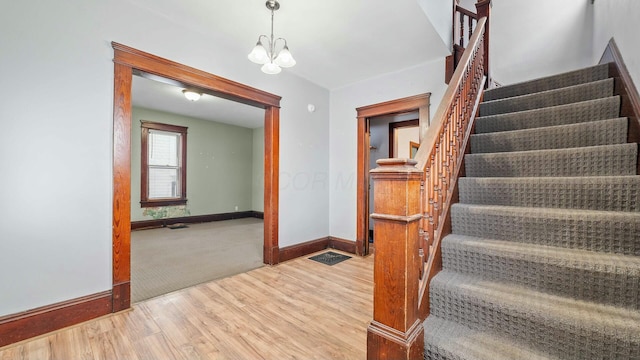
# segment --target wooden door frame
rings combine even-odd
[[[417,95],[356,108],[357,114],[357,190],[356,215],[356,254],[361,255],[367,255],[369,252],[368,237],[369,229],[369,173],[369,132],[368,119],[373,117],[400,114],[417,111],[419,112],[419,116],[420,138],[422,139],[429,125],[429,109],[431,92]]]
[[[392,154],[394,154],[395,142],[395,130],[400,128],[411,127],[419,127],[419,119],[411,119],[413,120],[398,121],[389,123],[389,143],[389,157],[392,157]]]
[[[112,272],[113,280],[112,295],[113,313],[130,308],[130,241],[131,221],[130,200],[131,184],[131,85],[134,72],[141,72],[167,79],[184,87],[193,86],[203,90],[209,94],[265,109],[264,198],[264,263],[272,265],[279,263],[278,230],[279,162],[279,114],[281,97],[230,80],[113,42],[114,55],[113,161],[113,206],[112,229]]]

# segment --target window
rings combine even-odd
[[[186,205],[186,155],[187,127],[142,121],[141,128],[142,137],[141,142],[141,207],[177,205]]]

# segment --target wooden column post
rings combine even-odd
[[[485,87],[489,86],[492,81],[490,75],[489,59],[490,29],[490,16],[491,0],[480,0],[476,3],[476,7],[478,18],[486,17],[485,29],[484,38],[484,73],[488,80],[485,83]]]
[[[421,267],[418,249],[419,245],[419,222],[422,216],[420,208],[420,187],[423,174],[415,167],[416,161],[407,159],[384,159],[378,161],[379,167],[370,172],[375,183],[374,202],[374,213],[370,216],[375,219],[374,232],[376,236],[375,242],[374,279],[374,308],[373,320],[368,327],[367,342],[367,359],[422,359],[424,352],[423,326],[418,311],[419,276]]]

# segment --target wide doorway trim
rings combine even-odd
[[[426,131],[429,125],[429,109],[431,92],[417,95],[356,108],[357,114],[357,175],[356,232],[356,253],[362,255],[367,255],[369,251],[368,241],[369,227],[369,163],[370,159],[369,154],[369,132],[368,119],[374,117],[407,113],[418,111],[419,117],[420,139]]]
[[[168,79],[184,87],[192,86],[201,89],[209,94],[265,109],[265,142],[264,185],[265,189],[264,210],[264,264],[278,264],[278,213],[279,165],[279,114],[281,97],[193,68],[113,42],[114,55],[113,161],[112,273],[113,277],[112,299],[114,312],[130,308],[130,290],[131,248],[130,244],[131,214],[130,210],[131,174],[131,93],[132,77],[134,73],[141,72]]]

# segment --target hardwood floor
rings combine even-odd
[[[260,359],[364,359],[366,355],[366,328],[372,317],[373,256],[364,258],[351,255],[350,259],[330,267],[303,257],[271,267],[265,267],[242,274],[210,282],[138,303],[130,311],[105,317],[28,341],[0,349],[0,360],[35,359]]]

